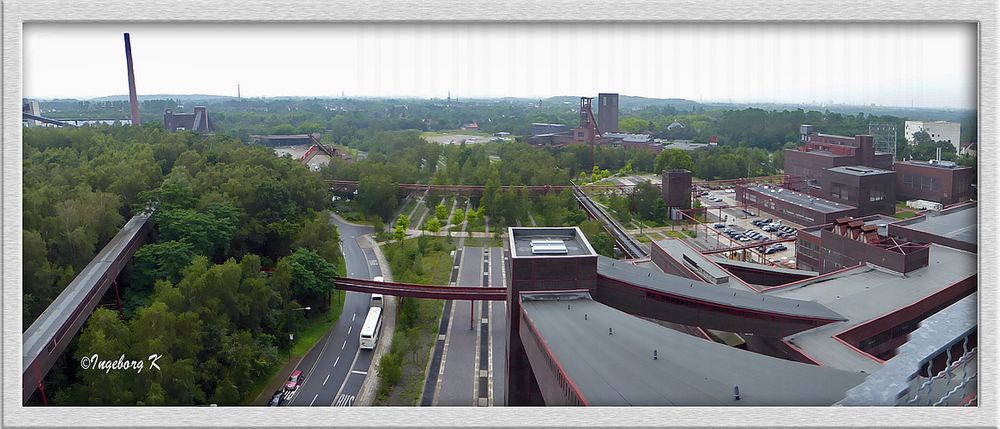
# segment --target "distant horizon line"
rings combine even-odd
[[[466,100],[501,100],[505,99],[528,100],[542,100],[555,98],[572,97],[581,97],[577,95],[556,95],[536,97],[522,96],[471,96],[467,97],[447,96],[443,97],[437,96],[432,97],[422,96],[392,95],[274,95],[240,96],[196,93],[183,94],[155,93],[153,94],[138,94],[137,98],[164,97],[204,97],[236,99],[326,99],[335,100],[358,99],[387,100],[392,99],[431,100],[449,100],[455,101]],[[681,97],[672,97],[664,98],[636,95],[628,95],[611,92],[622,97],[630,97],[654,100],[681,100],[699,104],[760,104],[814,106],[832,106],[878,108],[941,110],[964,110],[977,111],[978,107],[932,106],[912,106],[869,104],[862,104],[789,101],[748,101],[720,100],[716,99],[700,101]],[[62,96],[36,97],[22,96],[23,100],[51,101],[68,100],[92,101],[96,99],[121,97],[127,101],[129,94],[119,94],[96,96]]]

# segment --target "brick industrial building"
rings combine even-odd
[[[872,214],[880,214],[891,215],[895,213],[895,175],[893,171],[861,166],[832,167],[824,171],[819,180],[820,189],[811,189],[812,193],[832,201],[836,201],[853,206],[857,209],[855,216],[866,216]]]
[[[870,262],[903,275],[928,264],[928,245],[924,242],[917,242],[901,237],[889,236],[888,225],[897,219],[879,215],[858,218],[838,218],[834,222],[801,230],[796,245],[796,261],[800,269],[816,271],[822,274]]]
[[[947,205],[968,200],[973,196],[971,185],[973,171],[971,167],[957,166],[954,162],[942,161],[901,161],[894,164],[894,168],[896,172],[895,185],[897,198],[902,200],[917,199],[932,201]]]
[[[736,200],[744,204],[757,207],[762,211],[767,212],[801,225],[808,226],[824,224],[832,222],[836,219],[847,216],[856,216],[857,208],[848,204],[827,200],[814,196],[775,186],[750,184],[736,186]]]
[[[691,207],[692,172],[681,169],[663,170],[661,185],[661,195],[669,211],[673,212],[673,209],[686,209]]]
[[[876,153],[874,147],[874,137],[869,135],[861,135],[850,137],[815,133],[813,125],[801,125],[800,130],[802,145],[795,149],[786,149],[784,153],[785,158],[784,165],[785,173],[791,176],[803,177],[807,182],[820,180],[824,170],[836,167],[859,165],[887,170],[891,170],[893,159],[891,153]]]

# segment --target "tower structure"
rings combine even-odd
[[[601,130],[605,133],[617,133],[619,130],[619,94],[615,93],[600,93],[598,96],[598,124]]]
[[[141,125],[141,120],[139,112],[139,106],[137,96],[134,74],[133,64],[130,41],[130,37],[129,33],[124,33],[125,52],[126,56],[129,91],[129,95],[131,111],[131,121],[132,125]]]
[[[869,134],[874,135],[874,152],[891,153],[893,161],[895,161],[896,155],[896,142],[897,136],[895,123],[869,123]]]

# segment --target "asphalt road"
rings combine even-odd
[[[373,355],[372,350],[361,350],[359,346],[359,334],[369,309],[370,294],[347,291],[343,311],[340,318],[322,340],[302,359],[297,368],[303,371],[305,380],[287,404],[293,406],[351,406],[367,374]],[[345,223],[337,218],[331,218],[340,231],[342,249],[344,253],[349,277],[369,279],[382,275],[375,256],[371,248],[362,248],[357,239],[372,232],[372,227]]]
[[[447,341],[443,375],[440,381],[440,389],[436,405],[445,406],[474,406],[474,387],[476,372],[475,364],[477,345],[477,329],[470,329],[470,313],[471,307],[469,301],[453,301],[453,311]],[[464,247],[458,282],[458,286],[482,286],[483,249],[476,247]],[[477,310],[474,319],[479,317]]]
[[[489,322],[492,361],[491,366],[492,388],[491,394],[493,399],[492,406],[505,406],[505,402],[506,352],[506,303],[502,301],[490,301],[490,308],[491,316]],[[491,287],[505,287],[506,260],[507,254],[502,248],[490,248],[490,265]]]

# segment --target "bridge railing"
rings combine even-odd
[[[962,406],[977,405],[978,399],[977,294],[972,294],[922,321],[919,328],[911,333],[909,341],[899,348],[897,355],[891,359],[879,370],[871,375],[861,384],[848,391],[846,397],[837,405],[850,406]]]
[[[459,300],[474,300],[478,301],[489,300],[506,300],[507,288],[501,288],[442,286],[387,282],[380,282],[372,280],[339,277],[334,280],[336,288],[349,291],[368,293],[377,293],[386,295],[421,298]]]

